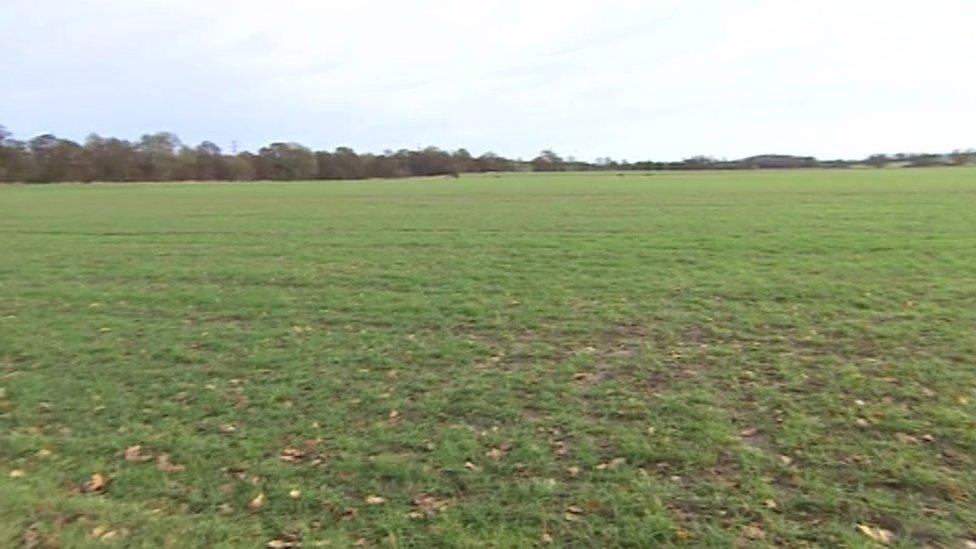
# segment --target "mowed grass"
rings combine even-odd
[[[0,546],[260,546],[264,545],[450,547],[713,545],[860,546],[888,536],[893,545],[963,547],[976,537],[976,169],[930,170],[537,175],[378,182],[9,186],[0,193]]]

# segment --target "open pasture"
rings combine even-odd
[[[0,186],[0,546],[290,546],[607,546],[767,544],[792,546],[873,544],[962,546],[976,538],[976,169],[467,176],[454,180],[219,184]]]

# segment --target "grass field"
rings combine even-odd
[[[531,175],[381,182],[9,186],[0,195],[0,546],[242,546],[440,546],[863,545],[966,547],[976,536],[976,169],[627,175]]]

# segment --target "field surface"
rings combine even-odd
[[[965,547],[976,538],[976,169],[524,176],[377,182],[0,186],[0,546],[341,547],[756,545]]]

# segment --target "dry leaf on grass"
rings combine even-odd
[[[569,448],[567,443],[561,440],[556,440],[551,443],[553,451],[557,456],[565,456],[569,453]]]
[[[289,497],[293,499],[297,499],[301,498],[302,493],[301,490],[297,489],[293,489],[289,491]]]
[[[126,448],[124,451],[123,456],[126,461],[139,463],[148,461],[152,459],[152,456],[144,453],[141,445],[134,445]]]
[[[283,461],[293,463],[302,461],[305,457],[305,453],[301,450],[296,448],[289,447],[284,449],[281,453],[280,458]]]
[[[420,493],[412,500],[417,510],[409,512],[407,516],[412,519],[418,520],[429,519],[434,517],[449,505],[449,501],[441,499],[426,493]]]
[[[109,540],[114,538],[118,536],[119,532],[116,530],[112,530],[107,527],[103,526],[98,526],[91,530],[90,535],[91,537],[102,540]]]
[[[22,547],[25,549],[34,549],[41,545],[41,535],[37,528],[39,524],[35,523],[26,529],[21,536]]]
[[[97,493],[105,491],[108,485],[108,479],[103,475],[99,473],[94,473],[88,481],[84,482],[81,486],[81,491],[84,493]]]
[[[269,549],[293,549],[302,547],[300,538],[295,534],[286,533],[278,536],[274,539],[268,542],[265,546]]]
[[[503,457],[508,454],[512,447],[511,443],[505,442],[494,448],[493,448],[486,453],[486,456],[496,461],[500,460]]]
[[[857,528],[860,532],[873,540],[886,545],[891,543],[894,539],[894,534],[890,531],[880,527],[862,524],[858,524]]]
[[[577,506],[568,506],[564,515],[565,519],[569,521],[576,522],[583,520],[583,509]]]
[[[372,495],[365,498],[366,503],[370,505],[379,505],[385,503],[385,498],[376,495]]]
[[[264,493],[260,493],[250,501],[248,505],[249,509],[253,510],[257,510],[263,507],[264,503],[265,505],[266,498]]]
[[[598,464],[596,467],[597,470],[615,470],[623,466],[626,462],[626,458],[619,457],[615,458],[609,462]]]
[[[21,478],[25,476],[27,474],[22,470],[17,469],[10,471],[9,476],[11,478]]]
[[[755,524],[751,524],[746,526],[742,530],[742,536],[750,540],[760,540],[765,538],[765,532],[759,525]]]
[[[903,444],[914,444],[919,442],[918,438],[914,436],[904,433],[898,432],[895,436],[898,441]]]
[[[592,374],[585,372],[580,372],[573,375],[572,378],[573,380],[582,384],[588,382],[593,376]]]
[[[185,471],[185,466],[176,464],[170,461],[169,455],[165,453],[158,455],[157,462],[157,469],[167,473],[176,473]]]

